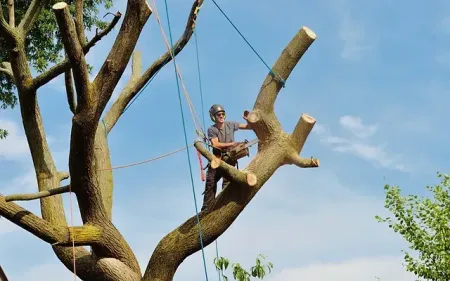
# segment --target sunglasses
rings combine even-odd
[[[225,113],[219,113],[215,115],[219,117],[221,116],[225,116]]]

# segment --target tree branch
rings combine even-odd
[[[79,42],[82,47],[86,44],[86,38],[83,21],[83,0],[75,0],[75,14],[74,21],[77,34]]]
[[[72,113],[75,114],[76,110],[75,91],[74,93],[73,85],[72,74],[71,70],[67,70],[65,73],[65,85],[67,97],[67,102],[68,100],[69,107]]]
[[[306,140],[314,126],[316,122],[316,120],[312,117],[306,114],[302,114],[293,132],[290,137],[293,140],[295,149],[299,154],[302,149]]]
[[[13,29],[9,25],[7,21],[5,20],[3,12],[2,5],[0,5],[0,36],[3,36],[6,40],[11,42],[15,40],[14,33]]]
[[[14,80],[14,76],[12,71],[11,64],[8,62],[3,62],[1,63],[0,64],[0,72],[5,74],[10,78],[13,80]]]
[[[77,104],[83,109],[93,104],[94,99],[91,89],[91,84],[89,80],[89,74],[87,65],[82,47],[77,38],[75,27],[71,19],[68,5],[64,2],[60,2],[53,5],[53,9],[61,32],[63,42],[67,55],[72,66],[73,77],[75,82],[75,86],[77,94]]]
[[[68,185],[60,187],[46,190],[31,194],[15,194],[6,196],[5,199],[6,202],[15,201],[28,201],[43,198],[50,196],[56,195],[69,192],[70,191],[70,187],[71,186]]]
[[[105,119],[108,134],[117,122],[126,107],[151,78],[155,76],[157,72],[173,59],[169,51],[168,51],[164,54],[149,67],[139,79],[131,79],[126,88],[122,92],[106,114]],[[173,48],[173,52],[175,57],[182,51],[189,41],[194,31],[199,11],[203,3],[203,0],[195,0],[192,6],[186,25],[185,29],[182,35],[174,45]]]
[[[19,25],[19,29],[23,31],[25,37],[28,34],[29,30],[30,30],[37,19],[43,7],[49,3],[49,0],[33,0],[30,5],[26,13],[22,19]]]
[[[302,27],[296,35],[286,47],[274,65],[272,69],[274,73],[286,81],[295,66],[309,47],[316,39],[316,35],[313,31],[306,27]],[[266,113],[273,112],[275,100],[282,86],[281,81],[277,80],[269,73],[264,81],[254,106],[254,110],[260,110]]]
[[[14,4],[14,0],[8,0],[8,4],[9,18],[8,16],[9,21],[9,25],[13,28],[15,27],[15,13]]]
[[[128,63],[134,49],[143,27],[152,13],[152,11],[148,4],[143,0],[128,0],[127,9],[120,30],[112,47],[106,59],[93,82],[94,88],[99,92],[99,99],[98,112],[102,113],[125,69]]]
[[[66,71],[71,69],[71,64],[69,59],[65,59],[65,60],[54,66],[45,72],[34,78],[33,83],[32,90],[36,90],[40,87],[46,84],[50,81]],[[118,22],[120,20],[121,16],[120,12],[118,12],[108,26],[102,31],[96,34],[83,48],[84,54],[87,54],[92,47],[112,30]]]
[[[31,233],[42,240],[53,245],[72,245],[72,238],[75,238],[75,245],[91,245],[100,241],[101,235],[101,229],[88,225],[80,227],[68,227],[56,226],[51,223],[44,220],[27,210],[14,203],[7,203],[4,197],[0,195],[0,215],[15,224]]]
[[[199,152],[207,159],[211,162],[211,168],[213,169],[220,168],[229,179],[240,184],[246,184],[250,186],[255,186],[257,183],[257,179],[256,175],[250,172],[243,172],[228,164],[215,156],[202,145],[202,141],[197,140],[194,145]]]
[[[314,168],[319,167],[320,163],[319,159],[313,158],[314,157],[309,158],[305,158],[301,157],[297,154],[294,154],[288,159],[287,164],[293,164],[301,168]]]

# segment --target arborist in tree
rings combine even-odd
[[[247,147],[242,150],[245,155],[239,155],[240,151],[232,155],[238,155],[238,157],[229,157],[232,150],[238,148],[241,142],[236,142],[234,136],[234,132],[241,129],[251,129],[248,124],[244,124],[234,121],[225,121],[226,117],[226,113],[223,107],[217,103],[211,106],[209,111],[211,120],[215,123],[207,129],[207,133],[208,137],[212,144],[213,148],[213,153],[216,157],[220,158],[230,165],[235,166],[237,165],[237,159],[238,159],[249,154]],[[202,211],[207,208],[209,203],[214,199],[217,191],[217,182],[223,177],[222,188],[223,189],[229,184],[229,180],[225,177],[220,169],[212,169],[208,163],[208,165],[203,202]],[[243,118],[247,120],[248,111],[245,110]]]

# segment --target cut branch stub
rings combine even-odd
[[[306,114],[302,114],[293,132],[290,136],[294,144],[294,148],[298,154],[299,153],[300,153],[306,141],[316,122],[316,120],[312,117]]]

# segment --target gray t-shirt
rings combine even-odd
[[[207,131],[208,137],[210,139],[218,137],[219,142],[226,143],[233,142],[235,141],[234,136],[234,132],[238,130],[239,128],[239,123],[234,121],[225,121],[223,126],[220,130],[215,124],[209,127]]]

